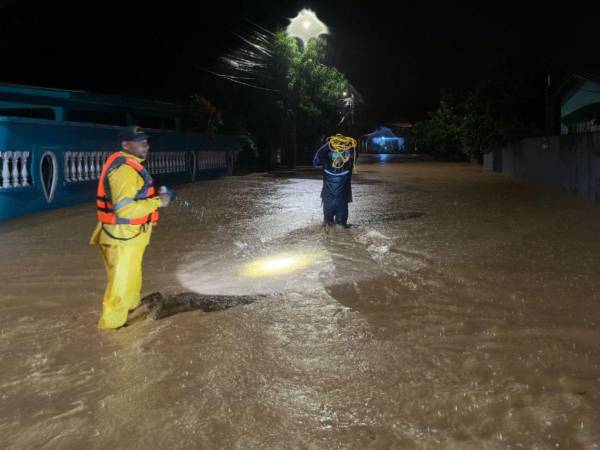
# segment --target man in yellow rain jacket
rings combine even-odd
[[[157,194],[153,185],[153,181],[148,172],[141,163],[147,156],[149,150],[148,135],[138,127],[128,127],[121,135],[122,150],[111,155],[105,163],[98,183],[97,212],[99,221],[89,243],[98,246],[104,261],[108,277],[108,283],[104,294],[102,313],[98,326],[102,329],[113,329],[121,327],[127,322],[128,312],[138,307],[141,301],[142,267],[143,254],[150,240],[153,226],[158,220],[158,208],[168,206],[172,198],[168,192]]]

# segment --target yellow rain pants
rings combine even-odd
[[[101,318],[97,326],[102,329],[112,329],[121,327],[126,323],[128,312],[134,309],[140,304],[142,280],[142,261],[145,249],[149,243],[152,231],[152,225],[116,225],[98,223],[95,228],[89,244],[97,245],[103,258],[108,276],[108,283],[104,294]],[[108,175],[113,204],[117,204],[125,199],[134,199],[136,195],[143,186],[145,182],[134,169],[126,165],[122,165]],[[118,217],[130,219],[147,215],[159,208],[162,204],[159,196],[132,201],[127,203],[116,211]],[[132,155],[126,155],[139,162],[143,161]]]
[[[104,261],[108,277],[108,281],[102,304],[102,314],[97,327],[104,329],[119,328],[127,322],[128,312],[138,307],[141,301],[142,271],[142,260],[146,246],[117,246],[99,245],[99,249]]]

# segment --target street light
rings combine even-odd
[[[287,36],[300,39],[302,42],[302,50],[306,50],[310,39],[318,37],[329,32],[328,28],[316,15],[312,10],[306,9],[302,9],[295,18],[291,19],[286,31]],[[296,135],[296,131],[295,106],[291,103],[289,99],[285,99],[284,102],[285,113],[291,120],[284,122],[286,136],[290,136],[290,148],[288,149],[289,161],[289,165],[292,169],[296,164],[296,154],[297,150]]]
[[[285,32],[290,36],[298,38],[302,40],[304,47],[311,38],[315,38],[323,34],[328,34],[329,32],[328,27],[321,21],[319,19],[313,11],[308,9],[302,9],[295,18],[291,19],[290,23]]]

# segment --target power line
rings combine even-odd
[[[234,76],[227,75],[218,73],[210,70],[203,67],[197,66],[199,68],[217,77],[225,79],[234,83],[260,90],[274,92],[281,92],[278,90],[272,89],[259,86],[251,84],[241,81]]]

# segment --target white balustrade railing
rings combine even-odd
[[[106,152],[64,152],[64,180],[68,183],[74,182],[98,180],[101,174],[102,168],[110,153]]]
[[[109,152],[98,152],[70,151],[64,153],[64,181],[67,183],[98,180],[100,176],[103,166],[110,154]],[[31,153],[27,151],[0,151],[0,189],[20,187],[31,185]],[[147,162],[147,168],[153,174],[162,174],[183,172],[187,170],[187,163],[186,152],[150,152]],[[225,152],[200,152],[198,159],[200,169],[226,168]]]
[[[149,172],[154,175],[170,173],[186,172],[186,152],[156,152],[150,151],[146,162],[146,166]]]
[[[198,152],[198,170],[227,169],[227,152],[218,152]]]
[[[10,188],[23,187],[31,185],[30,172],[29,166],[31,164],[29,151],[0,151],[0,189],[6,189]]]

